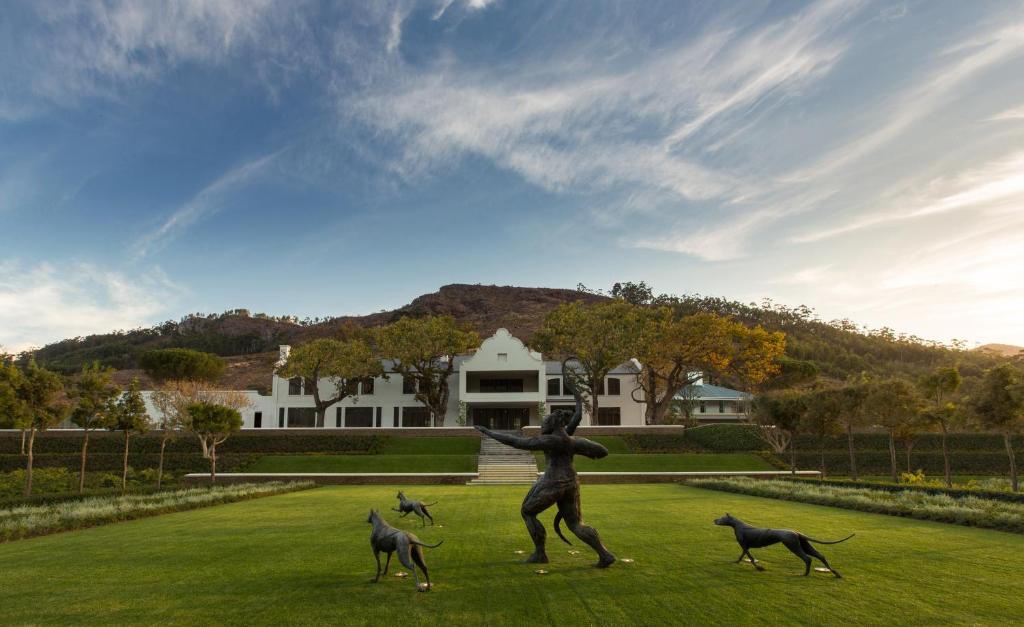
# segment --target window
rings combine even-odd
[[[700,413],[706,413],[706,406],[705,402],[701,401],[699,404],[699,409]]]
[[[719,413],[725,413],[725,402],[721,400],[719,401],[718,402],[718,409]]]
[[[293,396],[302,395],[302,379],[299,377],[294,377],[288,380],[288,394]]]
[[[523,379],[481,379],[479,383],[481,393],[496,393],[519,392],[523,392],[524,384]]]
[[[285,408],[279,408],[278,423],[278,428],[285,428]]]
[[[369,428],[373,426],[373,408],[369,407],[349,407],[345,409],[345,422],[344,426],[347,428]]]
[[[602,407],[598,409],[597,424],[600,426],[619,426],[621,423],[621,417],[620,408],[616,407]]]
[[[337,406],[336,411],[336,428],[341,428],[342,426],[342,408]]]
[[[377,406],[375,410],[376,414],[375,425],[379,429],[382,425],[382,408]]]
[[[315,408],[304,408],[292,407],[287,409],[288,425],[289,428],[314,428],[316,425],[316,413]]]
[[[560,378],[552,378],[547,380],[547,396],[560,396]]]
[[[408,377],[403,377],[403,394],[416,394],[416,380],[412,378]]]
[[[366,378],[362,380],[361,385],[362,386],[361,393],[363,395],[374,395],[374,378]]]
[[[308,384],[303,380],[303,395],[313,395],[315,385],[315,381]]]
[[[400,425],[400,411],[399,407],[393,407],[393,427],[397,429]]]
[[[258,411],[254,413],[254,419],[253,424],[254,428],[258,429],[262,427],[262,412]]]
[[[430,427],[430,418],[429,411],[424,407],[404,407],[402,410],[402,427]]]
[[[610,395],[620,395],[620,379],[616,378],[608,378],[607,387],[608,387],[607,394]]]
[[[508,354],[506,353],[498,353],[497,356],[497,361],[500,362],[507,362],[508,360]]]

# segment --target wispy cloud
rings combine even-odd
[[[117,329],[129,329],[152,324],[169,315],[184,290],[170,281],[158,267],[136,275],[130,275],[85,263],[24,265],[15,260],[0,261],[0,345],[11,351],[25,350],[34,345],[87,334],[107,332]]]

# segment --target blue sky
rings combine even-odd
[[[908,1],[559,3],[500,0],[346,3],[195,0],[174,2],[7,2],[0,16],[0,345],[16,350],[70,336],[150,324],[192,312],[237,308],[303,316],[355,314],[393,308],[449,282],[562,287],[644,279],[660,291],[812,305],[826,319],[845,317],[934,339],[1024,343],[1024,39],[1024,4],[1017,2]]]

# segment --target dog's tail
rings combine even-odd
[[[557,534],[562,540],[562,541],[571,546],[572,543],[568,540],[566,538],[563,534],[560,527],[560,523],[563,517],[561,511],[556,513],[554,520],[554,527]]]
[[[427,548],[432,548],[430,549],[436,548],[443,544],[444,540],[440,540],[437,544],[431,545],[427,544],[417,541],[411,541],[411,544]]]
[[[842,539],[834,541],[827,541],[819,540],[805,536],[808,540],[814,543],[821,544],[828,544],[828,545],[841,543],[852,538],[856,534],[852,533],[850,535]]]
[[[432,506],[437,504],[438,502],[434,501],[436,502],[430,503],[422,503],[423,506]]]

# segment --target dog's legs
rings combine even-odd
[[[419,581],[415,566],[411,558],[412,549],[414,548],[407,539],[403,537],[397,541],[396,551],[399,561],[409,570],[413,573],[417,589],[419,589]]]
[[[411,550],[411,555],[414,562],[418,565],[425,575],[427,591],[431,586],[428,570],[425,564],[422,547],[417,546],[413,546]]]
[[[804,550],[803,544],[799,538],[793,538],[791,539],[783,540],[783,544],[794,554],[802,560],[805,564],[805,569],[804,576],[809,575],[812,560]]]
[[[602,544],[597,530],[592,527],[583,524],[581,515],[578,489],[574,489],[572,495],[567,495],[558,501],[558,508],[569,529],[581,540],[593,549],[599,555],[599,561],[594,565],[600,568],[608,567],[616,561],[615,556]]]
[[[381,567],[379,557],[379,552],[375,550],[374,555],[376,562],[377,566],[377,570],[376,575],[373,581],[374,583],[378,582],[381,575]],[[389,554],[389,560],[390,558],[390,552]]]
[[[743,551],[735,563],[741,563],[743,560],[747,555],[747,549],[745,548],[744,547]],[[752,557],[750,561],[753,561]]]
[[[830,565],[824,556],[812,546],[810,542],[805,539],[801,539],[801,547],[807,555],[814,557],[821,561],[825,567],[829,569],[836,578],[841,578],[842,576],[832,567]]]
[[[387,556],[385,565],[383,573],[385,575],[387,575],[390,563],[392,556],[392,552],[388,551],[390,552],[387,552]]]
[[[414,510],[417,515],[421,518],[421,527],[425,527],[425,511],[422,507],[417,505],[418,506],[414,506]]]
[[[430,519],[432,527],[434,524],[434,520],[430,514],[426,506],[422,506],[421,508],[425,516]]]
[[[755,569],[759,571],[763,571],[764,567],[760,565],[760,564],[748,549],[746,552],[746,554],[749,558]]]

